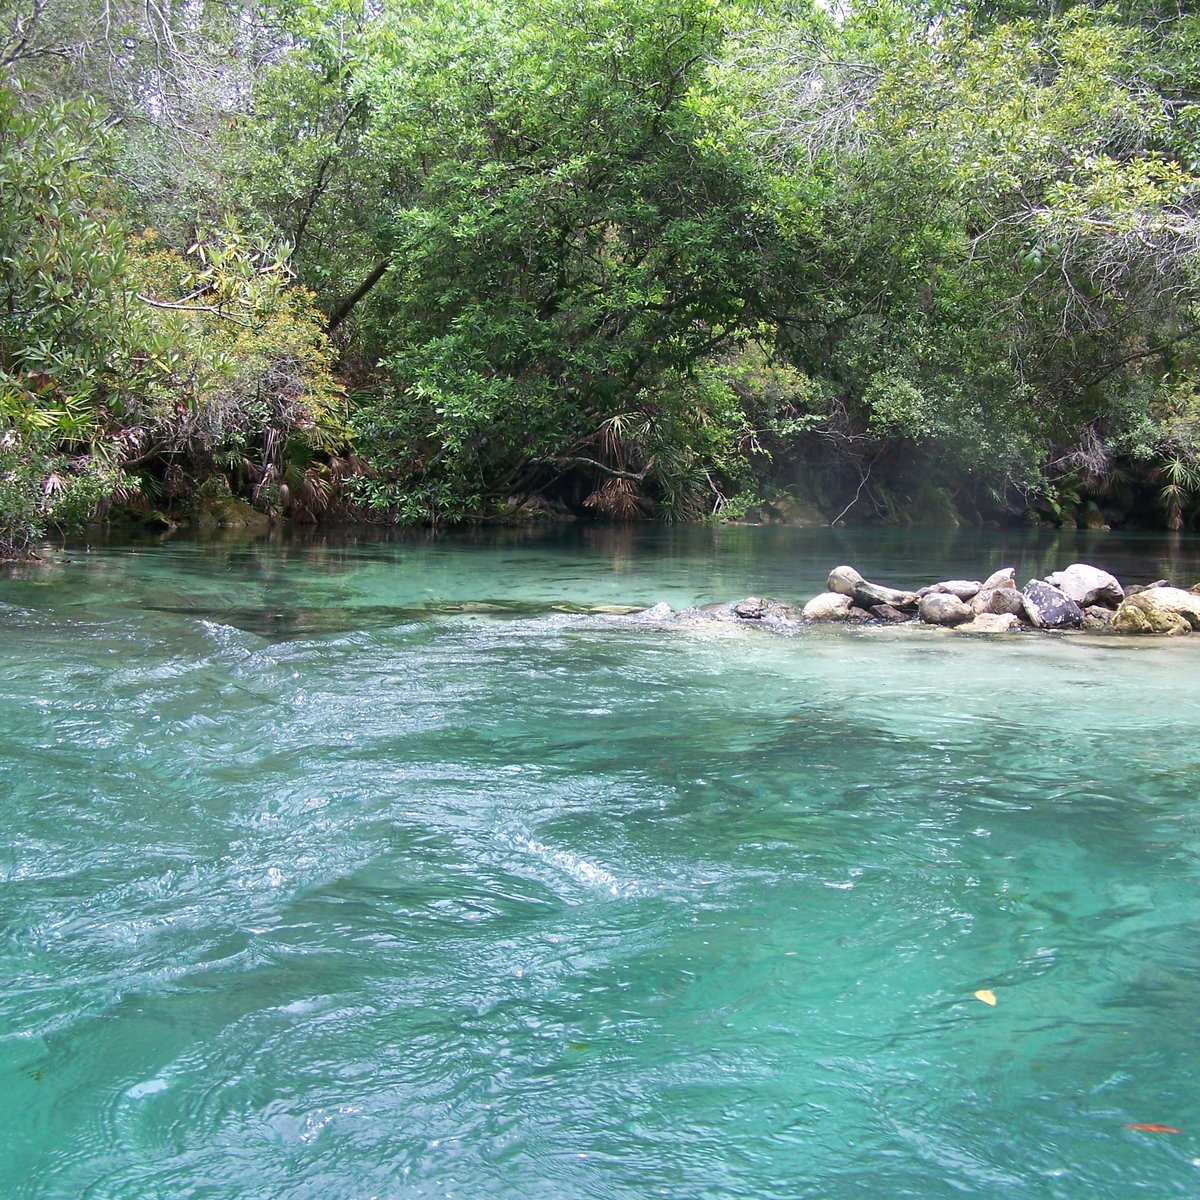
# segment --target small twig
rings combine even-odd
[[[858,501],[869,479],[872,469],[883,450],[880,450],[868,465],[866,471],[862,475],[854,497],[836,517],[830,522],[831,526],[837,524]]]

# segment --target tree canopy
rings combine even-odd
[[[88,0],[9,0],[0,17],[0,268],[8,301],[0,311],[0,516],[10,548],[105,505],[186,505],[207,488],[229,489],[266,511],[312,520],[333,512],[407,522],[494,516],[533,497],[605,517],[736,515],[781,488],[819,498],[833,514],[900,519],[933,490],[973,513],[1039,506],[1065,520],[1081,501],[1118,499],[1177,527],[1193,520],[1200,475],[1196,369],[1200,250],[1200,18],[1155,0],[1119,4],[892,0],[840,7],[707,0],[245,1],[93,6]]]

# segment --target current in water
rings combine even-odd
[[[895,585],[1016,565],[1022,579],[1082,558],[1135,580],[1200,578],[1197,545],[1180,540],[810,531],[591,529],[565,533],[76,546],[55,564],[0,576],[0,1195],[18,1200],[354,1200],[418,1197],[572,1198],[1157,1197],[1200,1195],[1200,1105],[1194,1064],[1200,992],[1199,644],[1032,635],[990,642],[927,630],[806,630],[788,638],[739,627],[679,628],[613,610],[665,601],[675,607],[760,593],[804,601],[840,560]]]

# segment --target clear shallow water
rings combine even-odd
[[[0,1196],[107,1200],[173,1197],[363,1200],[369,1197],[1153,1197],[1200,1194],[1200,1101],[1195,1078],[1196,1014],[1200,1005],[1199,644],[1029,637],[990,643],[934,632],[810,630],[788,639],[742,629],[681,630],[586,611],[591,605],[707,602],[757,592],[804,600],[840,560],[888,583],[984,572],[1015,561],[1022,577],[1085,557],[1136,578],[1200,579],[1194,542],[730,529],[377,541],[79,549],[68,564],[0,578],[3,672],[0,676]],[[1181,1135],[1132,1132],[1138,1121],[1173,1125]]]

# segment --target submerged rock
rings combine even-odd
[[[1046,582],[1056,587],[1082,607],[1101,604],[1116,608],[1124,598],[1125,592],[1118,580],[1111,574],[1088,564],[1074,563],[1063,570],[1046,576]]]
[[[664,620],[674,615],[674,611],[671,606],[664,602],[659,602],[649,608],[643,610],[635,615],[642,619],[655,620]]]
[[[1083,614],[1079,605],[1059,589],[1041,580],[1030,580],[1022,592],[1025,613],[1032,624],[1040,628],[1058,629],[1079,627],[1083,622]]]
[[[952,594],[932,591],[921,598],[919,604],[919,613],[922,621],[928,624],[947,626],[961,625],[971,620],[974,614],[964,602]]]
[[[1012,613],[982,613],[974,616],[971,620],[956,627],[955,633],[970,633],[993,634],[1019,632],[1027,628],[1018,616]]]

